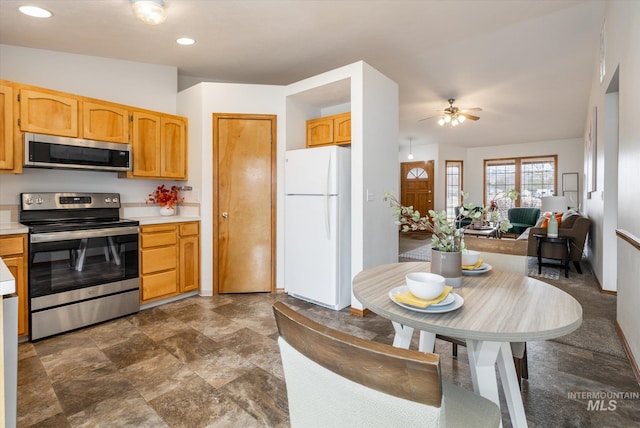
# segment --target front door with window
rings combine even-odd
[[[405,206],[413,206],[414,210],[419,211],[421,216],[428,216],[428,211],[434,209],[434,196],[433,189],[434,163],[433,159],[428,161],[408,162],[401,163],[401,203]]]

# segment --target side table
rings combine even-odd
[[[565,268],[565,277],[568,278],[568,274],[570,258],[569,259],[570,251],[570,244],[571,238],[562,236],[555,237],[551,237],[541,234],[534,234],[534,236],[537,240],[538,273],[541,274],[541,266]],[[542,248],[543,244],[556,245],[562,245],[564,249],[564,257],[559,264],[545,263],[542,262]]]

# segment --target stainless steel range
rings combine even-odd
[[[120,195],[116,193],[22,193],[19,218],[21,223],[29,227],[29,259],[28,268],[30,329],[30,339],[34,340],[137,312],[139,307],[138,248],[138,222],[119,218]]]

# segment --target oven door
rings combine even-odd
[[[137,287],[138,269],[138,226],[113,228],[30,234],[29,251],[29,295],[33,306],[34,299],[73,291],[104,284],[130,283],[129,279],[134,279]]]

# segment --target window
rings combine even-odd
[[[445,185],[446,189],[446,204],[447,218],[453,220],[456,216],[455,208],[461,206],[462,200],[462,187],[463,183],[462,179],[463,175],[463,161],[445,161],[446,171]]]
[[[541,197],[557,195],[557,174],[556,169],[557,155],[549,156],[518,158],[485,160],[485,206],[493,200],[497,201],[500,214],[502,218],[507,218],[507,211],[512,205],[524,207],[541,207]],[[507,191],[515,188],[520,194],[514,205],[511,200],[505,196]]]
[[[429,179],[427,171],[423,168],[413,167],[408,173],[406,178],[410,180],[413,179]]]

